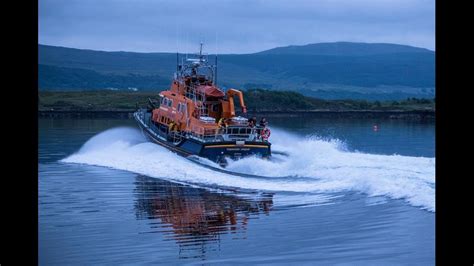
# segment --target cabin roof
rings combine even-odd
[[[225,95],[223,91],[214,86],[205,85],[201,85],[196,88],[198,91],[203,93],[207,96],[212,97],[224,97]]]

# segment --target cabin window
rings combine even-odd
[[[186,112],[186,105],[183,103],[178,103],[178,112],[182,112],[182,113]]]
[[[174,102],[170,99],[168,99],[168,106],[171,107],[172,106],[172,102]]]
[[[168,104],[168,100],[165,96],[163,99],[162,97],[162,105],[167,106]]]

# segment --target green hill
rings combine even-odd
[[[126,73],[121,75],[115,74],[103,73],[91,70],[78,68],[60,67],[40,64],[38,65],[39,85],[40,88],[48,90],[90,90],[103,89],[118,90],[122,89],[136,90],[140,89],[153,90],[159,90],[169,85],[170,81],[169,79],[156,75],[144,75],[132,73]]]
[[[434,66],[435,52],[426,49],[394,44],[382,44],[344,43],[327,43],[274,48],[260,53],[239,55],[218,55],[218,86],[246,89],[260,88],[276,90],[293,90],[305,95],[329,99],[345,98],[364,99],[403,99],[409,97],[434,98],[435,76]],[[39,90],[78,90],[114,88],[120,90],[135,88],[142,91],[164,89],[168,87],[176,67],[176,54],[164,53],[108,52],[39,45]],[[215,59],[210,55],[210,62]]]

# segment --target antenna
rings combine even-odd
[[[216,52],[215,59],[215,78],[214,85],[217,86],[217,54]]]
[[[200,54],[199,55],[201,59],[202,57],[202,50],[203,44],[201,41],[200,46]]]
[[[176,51],[179,52],[179,26],[177,22],[176,25]]]
[[[214,85],[217,86],[217,56],[218,52],[217,45],[217,30],[215,33],[215,47],[216,45],[215,50],[215,78]]]

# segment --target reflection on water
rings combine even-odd
[[[204,258],[208,247],[214,249],[219,247],[221,234],[230,233],[235,234],[234,238],[245,239],[245,233],[250,219],[260,214],[269,215],[273,205],[273,193],[263,193],[238,196],[224,192],[214,192],[201,188],[196,188],[140,175],[136,177],[134,193],[136,197],[135,207],[137,219],[159,219],[161,223],[150,223],[155,232],[165,232],[165,236],[173,240],[179,245],[181,258]]]

